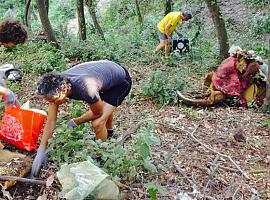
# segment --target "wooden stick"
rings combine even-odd
[[[246,179],[250,179],[246,172],[244,172],[236,162],[229,156],[221,153],[214,149],[213,149],[205,144],[195,137],[193,133],[194,131],[192,133],[183,129],[179,127],[175,127],[171,125],[168,125],[168,127],[169,127],[177,132],[180,131],[187,133],[191,138],[204,147],[209,150],[221,156],[222,157],[224,157],[230,160],[233,165],[240,171],[238,172],[241,172]],[[195,131],[198,127],[198,126],[195,129]]]
[[[17,181],[22,182],[29,183],[33,184],[46,185],[46,182],[44,181],[33,179],[24,178],[13,176],[0,176],[0,181]]]
[[[190,184],[193,190],[192,192],[197,194],[199,193],[200,195],[200,193],[197,186],[195,184],[186,174],[180,167],[176,161],[175,160],[173,161],[175,169],[181,174],[182,174],[182,175]]]
[[[208,180],[206,185],[203,190],[203,196],[204,198],[206,191],[207,193],[207,189],[209,185],[214,177],[217,170],[218,170],[219,164],[217,163],[219,159],[219,157],[221,156],[217,155],[214,160],[213,163],[214,166],[209,174]]]
[[[139,129],[143,122],[144,121],[140,121],[130,132],[124,135],[122,139],[118,142],[118,145],[122,146],[127,139],[131,137],[131,133],[132,134],[136,133],[138,129]]]

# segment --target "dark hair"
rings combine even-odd
[[[59,73],[53,72],[49,72],[51,73],[47,73],[42,76],[37,83],[37,89],[36,91],[37,95],[44,98],[44,97],[59,96],[61,91],[66,87],[69,86],[71,86],[70,80],[61,74]]]
[[[187,12],[184,12],[181,14],[189,19],[193,18],[192,17],[192,14]]]
[[[11,42],[15,44],[24,43],[27,39],[27,32],[23,25],[17,20],[15,19],[6,19],[0,22],[0,42],[4,43],[8,43]]]

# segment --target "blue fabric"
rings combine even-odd
[[[101,87],[99,92],[104,93],[109,90],[115,86],[120,84],[125,81],[126,73],[124,69],[118,64],[111,61],[105,60],[95,61],[79,64],[61,73],[71,80],[71,86],[72,93],[69,97],[70,99],[81,100],[85,101],[86,103],[91,104],[96,103],[100,98],[98,94],[93,98],[89,95],[85,82],[85,78],[92,78],[96,80],[101,83]]]

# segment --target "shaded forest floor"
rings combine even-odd
[[[132,99],[128,98],[119,109],[115,116],[116,124],[122,124],[116,127],[116,132],[118,135],[126,133],[135,128],[144,117],[155,119],[155,132],[160,138],[162,144],[151,149],[154,154],[154,161],[155,165],[159,165],[161,169],[157,174],[149,176],[145,173],[137,175],[135,180],[129,181],[127,180],[121,181],[121,187],[122,199],[148,199],[144,184],[150,179],[167,188],[169,193],[165,194],[159,194],[157,199],[174,199],[178,196],[180,200],[186,195],[194,199],[270,199],[270,132],[269,115],[250,109],[246,109],[238,107],[230,107],[224,104],[216,107],[206,108],[190,108],[181,104],[157,108],[156,104],[151,99],[141,98]],[[41,171],[40,179],[47,181],[47,186],[30,185],[23,183],[19,183],[9,190],[12,199],[57,199],[58,193],[61,187],[57,180],[55,173],[58,169],[57,164],[50,161],[48,166]],[[32,97],[34,93],[32,84],[36,77],[29,78],[27,75],[21,84],[25,86],[18,92],[19,98],[24,100]],[[138,72],[130,69],[134,82],[132,93],[136,93],[138,88],[138,82],[140,79]],[[246,142],[237,142],[233,136],[236,132],[241,132],[246,138]],[[44,107],[44,102],[37,101],[33,101],[33,107],[39,108]]]

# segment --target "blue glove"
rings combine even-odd
[[[67,124],[68,129],[69,128],[73,128],[77,127],[77,125],[74,120],[75,119],[72,119],[68,121]]]
[[[11,106],[14,105],[19,105],[20,107],[20,104],[18,100],[16,98],[14,94],[11,90],[8,90],[7,94],[6,95],[6,104],[11,105]]]
[[[47,163],[48,156],[46,151],[46,147],[44,146],[40,146],[38,149],[37,153],[32,165],[32,169],[31,171],[30,178],[32,178],[38,176],[40,171],[41,167]]]

